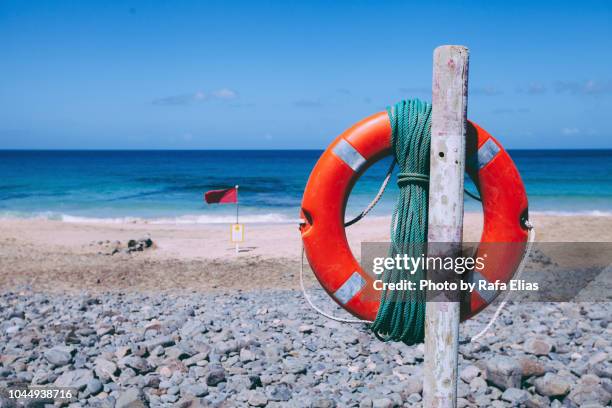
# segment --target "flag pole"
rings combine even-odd
[[[236,193],[236,224],[239,224],[239,200],[238,191],[239,185],[235,185]],[[239,252],[239,244],[237,241],[235,244],[235,252],[237,256]]]

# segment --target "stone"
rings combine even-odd
[[[403,381],[402,382],[402,392],[408,395],[414,394],[418,394],[422,393],[423,387],[423,382],[421,378],[414,376],[410,376]]]
[[[226,381],[226,373],[222,366],[214,366],[210,367],[205,377],[206,384],[209,386],[216,386],[220,383]]]
[[[87,385],[85,389],[85,393],[88,395],[96,395],[100,392],[101,392],[103,388],[103,384],[102,383],[99,379],[93,378],[87,383]]]
[[[183,364],[188,367],[196,364],[201,361],[207,360],[209,356],[209,352],[200,352],[184,360],[183,359]]]
[[[209,392],[208,388],[204,385],[198,384],[195,384],[187,386],[181,390],[181,395],[188,395],[198,397],[202,397],[207,396]]]
[[[504,356],[497,356],[487,360],[486,367],[486,375],[487,381],[501,389],[504,390],[508,388],[520,388],[522,373],[522,369],[519,363],[515,359]]]
[[[470,390],[471,390],[477,394],[483,393],[486,391],[487,387],[487,382],[481,377],[475,377],[469,384]]]
[[[87,386],[90,381],[94,379],[93,374],[90,370],[86,369],[79,369],[71,371],[66,371],[55,380],[54,385],[58,387],[75,388],[80,391],[84,390]]]
[[[601,384],[600,378],[591,374],[586,374],[579,379],[577,383],[572,389],[567,398],[573,403],[579,406],[582,406],[588,404],[598,404],[604,406],[610,404],[612,398],[612,394],[605,389]]]
[[[149,405],[145,404],[144,395],[140,389],[134,388],[130,388],[118,394],[119,396],[116,401],[115,408],[145,408]]]
[[[307,369],[307,367],[305,362],[295,358],[287,358],[284,362],[284,366],[287,372],[294,374],[302,374],[306,373]]]
[[[203,333],[207,332],[207,328],[205,324],[200,321],[196,320],[188,320],[182,327],[180,331],[181,338],[185,339],[189,339]]]
[[[72,357],[74,353],[74,349],[71,347],[61,346],[57,346],[45,351],[44,356],[47,361],[51,364],[55,366],[63,366],[68,364],[72,361]]]
[[[501,398],[502,400],[510,402],[514,406],[520,405],[525,403],[529,398],[529,393],[525,390],[514,388],[508,388],[502,393]]]
[[[94,371],[97,377],[105,382],[113,378],[117,370],[116,364],[101,357],[94,360]]]
[[[546,371],[544,366],[537,360],[532,358],[527,357],[519,358],[519,363],[521,367],[521,370],[523,378],[526,378],[534,376],[540,376],[544,375]]]
[[[384,398],[374,399],[373,402],[372,407],[375,408],[393,408],[394,403],[393,402],[390,398]]]
[[[571,385],[567,380],[560,376],[555,374],[550,373],[546,373],[543,377],[537,378],[534,383],[536,391],[538,394],[550,397],[560,397],[564,396],[569,392]]]
[[[259,407],[263,407],[267,405],[268,401],[268,399],[265,394],[259,391],[251,391],[250,393],[247,401],[250,406]]]
[[[337,403],[333,400],[328,398],[316,398],[314,399],[313,399],[310,405],[311,408],[335,408]]]
[[[144,347],[150,352],[159,346],[166,347],[168,347],[174,345],[175,343],[174,339],[170,336],[160,336],[145,342]]]
[[[144,374],[152,370],[152,368],[149,364],[144,358],[132,355],[130,355],[121,359],[118,363],[119,367],[127,367],[131,368],[138,374]]]
[[[292,391],[289,385],[284,383],[280,383],[282,384],[277,384],[266,387],[266,394],[269,400],[276,401],[289,401],[292,396]]]
[[[256,359],[256,355],[250,350],[246,348],[242,348],[240,352],[240,361],[244,363],[252,362]]]
[[[473,365],[469,365],[460,370],[460,378],[467,383],[470,383],[472,380],[480,375],[480,369],[477,367]]]
[[[312,333],[315,329],[315,327],[311,325],[300,325],[298,329],[299,332],[301,333],[308,334]]]
[[[553,344],[548,340],[544,338],[540,337],[534,337],[527,339],[524,343],[523,348],[526,353],[532,354],[538,356],[542,356],[547,355],[551,352],[553,348]]]

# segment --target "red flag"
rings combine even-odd
[[[237,203],[237,188],[235,187],[219,190],[210,190],[204,194],[204,200],[209,204],[220,203],[218,204],[231,203]]]

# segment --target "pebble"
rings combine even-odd
[[[70,347],[60,346],[56,346],[44,352],[44,356],[47,361],[51,364],[57,366],[63,366],[68,364],[72,361],[72,357],[74,349]]]
[[[424,347],[380,342],[364,327],[329,321],[310,311],[299,292],[278,290],[262,295],[256,292],[227,292],[220,289],[219,293],[141,294],[137,293],[61,294],[39,294],[24,290],[0,294],[0,390],[16,383],[73,386],[79,389],[78,402],[71,406],[119,407],[198,407],[202,406],[301,407],[381,407],[422,406]],[[510,304],[482,342],[460,345],[458,406],[525,407],[571,406],[608,406],[612,390],[611,348],[608,324],[609,308],[607,304]],[[485,313],[462,324],[462,331],[475,332],[489,321]],[[311,295],[337,314],[342,314],[321,290]]]
[[[487,380],[496,386],[503,390],[510,388],[520,388],[522,373],[522,369],[519,363],[515,359],[505,356],[494,356],[486,362],[486,372]]]
[[[571,384],[566,380],[558,375],[550,373],[546,373],[543,377],[537,378],[535,381],[535,387],[537,392],[542,395],[552,397],[558,397],[565,396],[569,392]]]
[[[509,402],[514,406],[522,404],[529,400],[529,393],[525,390],[514,388],[507,388],[501,396],[502,400]]]
[[[544,356],[549,354],[552,350],[553,346],[547,339],[540,337],[533,337],[526,340],[523,347],[526,353],[532,354],[538,356]]]
[[[251,392],[247,400],[249,405],[256,407],[262,407],[267,405],[268,401],[268,399],[265,394],[259,391],[251,391]]]
[[[460,370],[460,378],[467,383],[469,383],[475,378],[480,375],[480,369],[477,367],[473,365],[469,365]]]
[[[216,366],[214,367],[210,367],[206,376],[205,382],[209,386],[216,386],[222,382],[226,381],[226,373],[222,366]]]
[[[118,398],[116,401],[115,408],[145,408],[146,406],[144,398],[142,391],[136,388],[130,388],[120,393]]]

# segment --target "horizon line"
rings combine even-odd
[[[327,148],[269,148],[265,149],[255,148],[244,149],[228,148],[141,148],[0,148],[0,152],[8,152],[12,151],[17,152],[32,152],[36,151],[43,152],[59,151],[88,152],[108,152],[131,151],[135,152],[160,151],[323,151]],[[581,147],[581,148],[562,148],[510,148],[504,149],[510,151],[605,151],[612,150],[612,147],[598,148]]]

